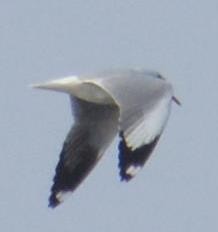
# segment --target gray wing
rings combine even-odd
[[[59,162],[56,168],[56,173],[53,180],[54,182],[51,190],[51,194],[49,200],[49,206],[54,207],[58,205],[62,200],[62,198],[65,193],[74,191],[89,173],[93,168],[113,139],[117,132],[119,112],[117,106],[113,105],[101,105],[81,100],[72,97],[72,100],[74,112],[75,123],[68,135],[64,143]]]
[[[120,110],[119,127],[119,131],[121,140],[119,146],[119,161],[120,175],[122,180],[130,180],[144,164],[153,150],[158,141],[161,134],[165,126],[169,116],[173,94],[172,86],[156,72],[147,72],[130,70],[130,71],[122,73],[115,73],[105,78],[100,78],[95,82],[107,91],[118,105]]]

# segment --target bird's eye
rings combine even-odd
[[[159,73],[157,73],[157,78],[162,79],[164,79],[162,75]]]

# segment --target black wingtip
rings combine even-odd
[[[150,143],[142,146],[132,151],[131,147],[129,147],[126,143],[125,138],[123,132],[120,132],[121,142],[120,140],[119,149],[119,161],[120,175],[121,181],[125,181],[127,182],[131,180],[139,169],[142,168],[152,152],[155,146],[158,141],[160,136],[158,136]],[[132,169],[131,171],[129,170]]]
[[[59,193],[61,198],[61,193],[73,192],[79,185],[92,169],[97,162],[98,151],[92,146],[84,143],[80,147],[76,147],[69,150],[67,144],[65,144],[60,155],[60,159],[56,167],[55,175],[53,179],[53,184],[51,188],[51,194],[49,198],[49,207],[53,208],[57,207],[61,202],[62,204],[62,199],[59,199]],[[70,165],[66,158],[66,154],[71,158]]]
[[[133,177],[132,175],[128,174],[127,173],[123,171],[121,173],[121,169],[120,171],[120,181],[125,181],[126,182],[130,181]]]
[[[56,194],[52,193],[50,197],[49,198],[49,202],[48,207],[53,208],[57,207],[61,202],[57,199]]]

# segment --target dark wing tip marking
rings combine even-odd
[[[80,150],[80,155],[73,155],[73,161],[72,159],[70,164],[65,164],[67,163],[64,157],[66,157],[66,152],[70,152],[72,153],[77,151],[67,151],[64,146],[62,151],[60,155],[60,159],[58,164],[56,168],[56,173],[53,179],[53,185],[51,189],[51,194],[49,198],[49,207],[53,208],[60,204],[61,203],[57,196],[59,192],[69,192],[69,191],[73,192],[88,174],[91,170],[95,164],[96,162],[98,152],[94,148],[87,144],[86,145],[85,147],[84,144]]]
[[[48,206],[52,208],[54,208],[60,204],[61,203],[57,198],[55,193],[52,193],[50,197],[49,198],[49,205]]]
[[[122,131],[121,133],[120,131],[121,142],[120,140],[119,147],[119,164],[121,181],[125,180],[126,181],[132,180],[131,179],[135,176],[133,175],[127,171],[131,166],[135,168],[136,169],[142,167],[145,163],[147,159],[148,159],[153,150],[159,139],[160,135],[155,138],[151,143],[144,145],[138,148],[133,151],[131,149],[126,143],[125,138]]]

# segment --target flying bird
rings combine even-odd
[[[166,124],[170,113],[172,101],[181,104],[174,95],[172,86],[159,72],[143,70],[129,69],[127,70],[116,70],[101,72],[89,75],[71,76],[41,84],[34,85],[33,87],[42,89],[53,90],[69,94],[72,106],[74,119],[74,124],[67,136],[60,154],[60,159],[57,165],[49,200],[49,207],[55,207],[63,201],[63,197],[66,193],[73,192],[95,166],[115,137],[119,134],[119,172],[121,180],[128,181],[135,176],[137,172],[141,169],[152,152],[160,137]]]

